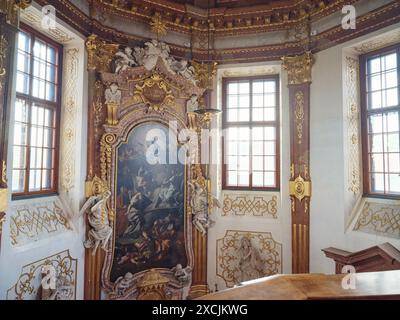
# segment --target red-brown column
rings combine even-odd
[[[290,141],[291,175],[289,184],[291,203],[292,229],[292,273],[309,273],[310,221],[309,217],[311,190],[311,182],[309,166],[310,135],[310,97],[311,69],[313,62],[312,54],[308,52],[302,55],[283,58],[284,67],[288,72],[289,104],[290,106]]]

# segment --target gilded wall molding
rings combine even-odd
[[[375,38],[364,42],[360,44],[353,47],[352,49],[358,54],[365,54],[372,51],[378,50],[387,46],[389,46],[400,42],[400,31],[396,30],[397,31],[389,32],[388,34],[381,36]]]
[[[270,196],[270,195],[257,194],[257,195],[250,194],[246,194],[224,193],[223,207],[221,213],[222,216],[245,216],[262,217],[276,219],[278,218],[278,208],[277,210],[278,202],[278,197],[275,195]]]
[[[22,246],[30,243],[34,241],[42,240],[67,231],[70,227],[64,213],[61,203],[57,200],[50,201],[44,201],[39,203],[13,206],[10,209],[9,219],[10,229],[10,241],[13,246]]]
[[[72,41],[74,38],[57,26],[54,28],[49,28],[43,29],[42,23],[43,19],[43,15],[42,12],[32,8],[29,8],[21,11],[20,16],[21,21],[29,25],[34,27],[38,30],[44,32],[45,34],[61,44],[66,44]]]
[[[312,53],[309,51],[301,55],[283,57],[282,60],[283,64],[283,68],[288,71],[288,85],[301,84],[311,82],[311,70],[314,63],[314,58]]]
[[[353,230],[371,234],[400,239],[400,209],[398,204],[389,204],[366,201],[363,206],[360,214],[354,226]]]
[[[77,111],[78,96],[77,98],[78,90],[78,83],[79,71],[78,73],[79,61],[78,55],[80,50],[76,48],[65,50],[64,75],[65,73],[66,83],[64,87],[63,106],[61,137],[62,148],[61,157],[61,167],[60,184],[63,190],[68,193],[72,189],[74,188],[75,166],[76,146],[76,120],[78,109]]]
[[[346,101],[348,128],[348,144],[349,148],[348,155],[348,190],[352,192],[355,196],[361,192],[361,174],[360,151],[360,115],[359,92],[359,64],[358,59],[347,57],[345,59],[345,69],[346,67],[345,75]]]
[[[299,91],[295,93],[295,111],[294,109],[296,126],[297,136],[297,140],[298,144],[302,144],[303,133],[304,115],[305,117],[304,108],[304,93],[301,91]]]
[[[42,267],[50,265],[53,266],[56,272],[56,277],[58,278],[62,277],[68,281],[73,287],[73,299],[76,299],[77,271],[77,267],[78,259],[74,259],[70,254],[69,249],[23,266],[17,281],[11,288],[7,290],[7,300],[35,300],[40,299],[41,278]]]
[[[8,48],[8,42],[5,36],[2,34],[0,37],[0,93],[3,94],[3,90],[4,80],[7,72],[6,71],[6,60]]]
[[[217,240],[216,256],[217,254],[216,274],[225,281],[226,287],[232,287],[244,281],[280,273],[282,273],[282,244],[273,239],[271,232],[240,231],[238,230],[227,230],[223,238]]]

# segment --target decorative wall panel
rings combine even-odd
[[[278,197],[275,195],[264,195],[260,194],[256,195],[250,194],[235,194],[225,193],[224,196],[222,212],[222,216],[245,216],[264,217],[274,219],[278,219],[277,201]]]
[[[56,273],[55,275],[57,279],[64,278],[64,283],[68,283],[73,288],[72,299],[76,299],[76,288],[77,266],[77,260],[71,257],[69,250],[66,250],[61,252],[23,266],[19,277],[14,286],[7,290],[7,300],[33,300],[40,299],[40,292],[42,276],[42,267],[50,265],[54,267]]]
[[[355,195],[359,194],[361,189],[360,156],[360,108],[358,91],[359,93],[359,64],[357,59],[349,57],[346,57],[345,62],[345,82],[344,86],[346,89],[346,103],[348,127],[348,170],[348,190],[352,192]]]
[[[23,246],[33,241],[37,241],[43,239],[48,238],[66,231],[69,229],[67,220],[64,217],[63,210],[61,204],[58,200],[53,200],[49,201],[45,201],[41,203],[25,205],[14,206],[9,209],[11,213],[9,217],[10,229],[10,236],[12,245],[17,246]]]
[[[77,84],[78,76],[78,68],[79,62],[78,57],[79,49],[74,48],[65,51],[64,73],[68,75],[64,89],[62,122],[61,139],[62,143],[61,164],[61,169],[60,184],[64,192],[69,192],[74,187],[75,165],[76,137],[76,132],[75,127],[76,123],[78,92]]]
[[[362,232],[390,237],[400,239],[400,209],[399,205],[394,205],[370,202],[366,201],[364,205],[361,213],[358,218],[353,230]]]
[[[235,230],[227,230],[225,236],[217,241],[217,266],[216,274],[224,280],[227,287],[232,287],[241,282],[262,277],[279,273],[282,273],[282,245],[273,239],[272,234],[269,232],[239,231]]]

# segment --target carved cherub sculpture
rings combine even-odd
[[[119,73],[125,71],[128,67],[132,67],[137,65],[137,64],[133,55],[132,54],[133,50],[129,47],[125,47],[124,51],[118,51],[115,55],[115,63],[116,67],[115,69],[115,73]]]
[[[98,247],[100,244],[104,251],[111,236],[113,231],[109,223],[108,214],[107,201],[111,194],[110,190],[106,190],[98,194],[93,196],[88,199],[81,209],[80,214],[84,213],[90,208],[88,215],[88,219],[90,227],[91,227],[88,234],[88,239],[84,243],[85,248],[92,248],[92,255],[95,255]]]
[[[198,97],[196,94],[192,94],[189,100],[187,100],[186,105],[186,111],[188,116],[189,128],[191,128],[192,129],[196,127],[196,115],[195,111],[199,108],[199,104]]]
[[[108,87],[105,91],[105,101],[107,105],[107,121],[109,125],[114,125],[118,123],[118,109],[120,105],[121,101],[122,94],[117,83],[112,83],[109,88]]]
[[[192,268],[189,266],[183,268],[181,264],[178,264],[173,268],[171,270],[174,274],[175,278],[181,283],[179,284],[185,285],[189,284],[191,282],[192,272]]]
[[[128,272],[123,276],[119,277],[115,282],[115,286],[114,293],[119,296],[120,296],[124,295],[127,289],[131,286],[133,277],[133,274],[129,272]]]

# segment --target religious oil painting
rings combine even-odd
[[[169,132],[167,127],[159,123],[147,123],[134,127],[129,134],[126,142],[120,145],[117,151],[116,206],[115,246],[111,274],[111,282],[129,272],[133,274],[153,268],[173,268],[178,264],[187,265],[184,237],[185,225],[185,165],[177,160],[180,148],[176,146],[176,135]]]

